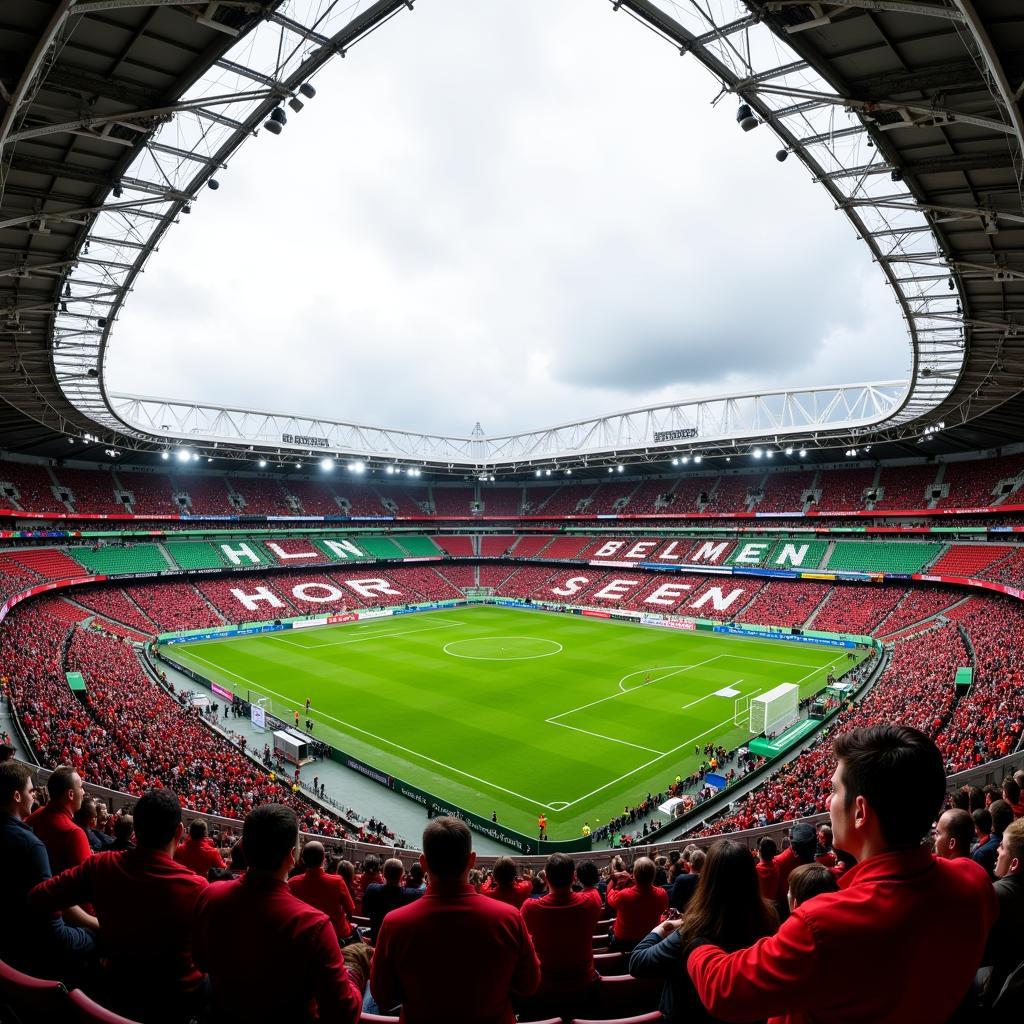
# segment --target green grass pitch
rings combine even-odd
[[[625,622],[489,606],[465,607],[335,626],[181,645],[170,650],[172,656],[245,697],[252,691],[267,696],[277,716],[288,719],[310,699],[316,735],[379,768],[467,809],[534,836],[539,813],[547,814],[550,839],[576,838],[585,820],[594,827],[701,763],[694,746],[712,742],[734,747],[750,737],[747,728],[735,726],[736,695],[748,698],[786,681],[799,684],[802,696],[821,690],[830,668],[839,674],[852,665],[846,650],[654,628]]]

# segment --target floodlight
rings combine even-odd
[[[115,198],[121,198],[123,194],[122,188],[120,184],[116,184],[113,188],[112,193]]]
[[[259,469],[260,468],[266,468],[267,464],[266,460],[261,458],[258,462]]]
[[[749,105],[745,103],[738,108],[736,118],[737,122],[744,132],[749,132],[758,126],[761,123],[753,113]]]
[[[790,457],[793,453],[793,448],[790,446],[785,449],[785,454]]]
[[[321,460],[320,466],[322,470],[326,472],[333,471],[335,464],[333,459],[325,458]]]
[[[169,452],[165,450],[165,451],[161,452],[161,457],[164,461],[165,460],[169,459]]]
[[[107,322],[106,318],[101,317],[97,319],[97,324],[100,328],[104,328],[106,326]]]
[[[701,464],[702,460],[702,456],[701,455],[698,455],[694,456],[694,463],[697,464]]]
[[[774,455],[775,454],[773,450],[770,449],[765,452],[767,458],[771,459]]]
[[[753,458],[760,459],[762,456],[762,452],[760,448],[755,448],[752,452]]]
[[[898,168],[894,168],[890,174],[890,180],[896,183],[902,182],[904,177],[902,169]]]
[[[296,97],[293,97],[288,100],[288,106],[296,113],[300,112],[305,107],[302,101]]]
[[[263,124],[265,130],[276,136],[281,134],[282,130],[281,125],[275,121],[269,120]]]
[[[212,463],[213,462],[213,458],[212,457],[208,457],[207,460],[208,464]]]
[[[313,85],[307,82],[308,83],[302,83],[298,88],[299,93],[308,99],[314,98],[316,94],[316,91]]]
[[[613,467],[609,466],[608,468],[607,466],[607,471],[609,474],[613,473]]]
[[[365,472],[366,467],[364,462],[358,460],[349,464],[349,468],[351,472],[357,473],[361,473]]]
[[[681,460],[683,465],[689,464],[690,458],[687,454],[686,456],[683,456]]]
[[[269,120],[283,126],[287,125],[287,118],[282,108],[279,106],[270,111]]]
[[[197,453],[193,453],[191,457],[192,461],[200,461],[200,455]]]
[[[572,469],[570,468],[565,470],[566,475],[572,475]]]
[[[191,452],[187,449],[182,448],[177,453],[177,460],[183,463],[189,461],[191,457]]]
[[[208,186],[211,190],[215,191],[219,189],[220,185],[218,180],[214,178],[210,178],[208,182]]]
[[[731,462],[731,456],[727,456],[725,461],[727,462]]]
[[[541,470],[539,469],[538,468],[535,472],[535,476],[538,477],[542,476],[541,475]]]
[[[617,472],[622,473],[624,470],[624,466],[620,463],[617,467]]]
[[[393,475],[395,471],[394,467],[391,465],[387,465],[385,471],[387,475]]]
[[[806,449],[802,448],[799,451],[799,455],[801,458],[805,458],[807,453],[806,454]]]
[[[552,472],[550,468],[545,470],[545,474],[546,476],[550,476]]]
[[[295,464],[295,469],[299,469],[303,468],[302,464],[303,463],[299,462]]]
[[[778,162],[784,162],[788,159],[789,151],[785,149],[782,149],[776,152],[775,157]]]

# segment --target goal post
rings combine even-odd
[[[783,683],[771,690],[752,699],[750,704],[749,728],[753,734],[777,735],[799,720],[799,686],[791,683]]]
[[[734,699],[734,726],[748,726],[750,719],[751,697],[747,696],[742,696]]]

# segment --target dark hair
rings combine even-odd
[[[74,816],[75,823],[84,829],[87,825],[87,823],[98,818],[97,806],[96,801],[90,798],[85,798],[79,810]]]
[[[356,872],[355,865],[350,861],[346,859],[341,859],[337,866],[337,874],[344,879],[350,890],[355,884]]]
[[[419,888],[422,884],[424,875],[422,867],[418,861],[409,866],[408,873],[409,881],[413,884],[412,887]]]
[[[236,840],[232,846],[229,855],[229,862],[230,868],[234,871],[242,871],[246,870],[248,866],[243,845],[242,840]]]
[[[701,937],[731,948],[742,948],[750,945],[759,938],[773,933],[777,926],[777,915],[769,903],[762,898],[755,864],[746,847],[730,840],[721,840],[711,847],[695,890],[688,904],[680,930],[680,936],[683,948],[696,938]]]
[[[1001,798],[1001,788],[992,783],[988,783],[982,788],[983,798],[987,797],[991,797],[990,803]]]
[[[882,724],[874,726],[854,729],[836,737],[833,744],[835,755],[842,763],[841,777],[845,793],[845,807],[849,810],[858,796],[863,797],[878,819],[882,836],[892,848],[908,848],[919,844],[932,825],[944,801],[946,784],[942,756],[934,742],[922,732],[909,726]]]
[[[367,873],[372,874],[380,871],[381,863],[380,859],[375,854],[370,854],[362,861],[362,873]]]
[[[69,766],[60,766],[52,772],[46,784],[47,790],[51,799],[55,801],[74,788],[73,777],[76,773],[75,769]]]
[[[424,830],[422,843],[428,871],[436,879],[457,879],[467,867],[472,849],[471,835],[468,826],[459,819],[447,816],[441,816],[431,820]]]
[[[511,857],[505,856],[500,856],[495,862],[492,868],[492,877],[496,885],[502,886],[511,885],[514,881],[516,877],[517,871],[516,863]]]
[[[814,863],[797,866],[790,874],[788,881],[789,892],[796,906],[800,905],[818,894],[838,891],[838,883],[834,875],[823,864]]]
[[[954,793],[952,800],[954,808],[968,810],[970,806],[970,794],[965,786]]]
[[[765,837],[760,840],[758,848],[760,859],[767,864],[771,864],[778,852],[778,848],[776,842],[769,837]]]
[[[289,851],[296,845],[298,834],[298,823],[294,810],[282,804],[272,803],[256,807],[244,820],[242,841],[246,859],[250,868],[271,871],[277,870]]]
[[[565,888],[569,887],[572,883],[575,870],[575,865],[572,859],[564,853],[557,852],[550,855],[545,866],[545,873],[547,881],[550,887]]]
[[[979,786],[971,786],[967,788],[969,800],[968,805],[968,811],[973,813],[974,810],[984,807],[984,792]]]
[[[976,829],[980,832],[986,835],[990,835],[992,831],[992,816],[989,808],[981,807],[973,812],[971,816]]]
[[[134,819],[132,814],[121,814],[114,823],[114,833],[115,839],[119,839],[126,843],[130,841],[134,831]]]
[[[1002,783],[1002,793],[1007,802],[1012,804],[1016,804],[1020,802],[1021,788],[1012,776],[1007,776]]]
[[[1014,820],[1014,811],[1010,804],[1004,800],[1000,799],[992,803],[989,809],[991,815],[992,827],[992,833],[1001,835],[1005,830]]]
[[[974,823],[971,815],[966,810],[955,808],[945,812],[942,816],[947,819],[947,830],[950,836],[956,840],[958,852],[964,855],[969,855],[974,837]]]
[[[191,839],[198,841],[207,837],[208,829],[206,821],[200,818],[196,818],[190,823],[189,830],[189,835]]]
[[[588,860],[578,864],[576,868],[576,875],[577,879],[584,887],[591,888],[597,885],[600,878],[600,873],[596,864],[592,861]]]
[[[166,789],[154,789],[146,792],[139,800],[135,807],[133,817],[135,837],[138,845],[150,849],[158,849],[167,845],[175,835],[176,830],[181,821],[181,809],[180,802],[176,794]]]
[[[325,859],[325,850],[322,844],[317,841],[309,841],[303,847],[301,853],[301,861],[304,866],[308,868],[317,868],[323,866]]]
[[[0,763],[0,803],[7,804],[13,799],[14,793],[23,789],[32,775],[31,771],[26,765],[11,761]]]

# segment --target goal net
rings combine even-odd
[[[769,736],[777,735],[799,719],[799,686],[789,683],[783,683],[771,690],[752,699],[750,705],[749,725],[751,733]]]
[[[750,719],[750,713],[751,697],[747,696],[742,696],[734,699],[734,725],[748,727]]]

